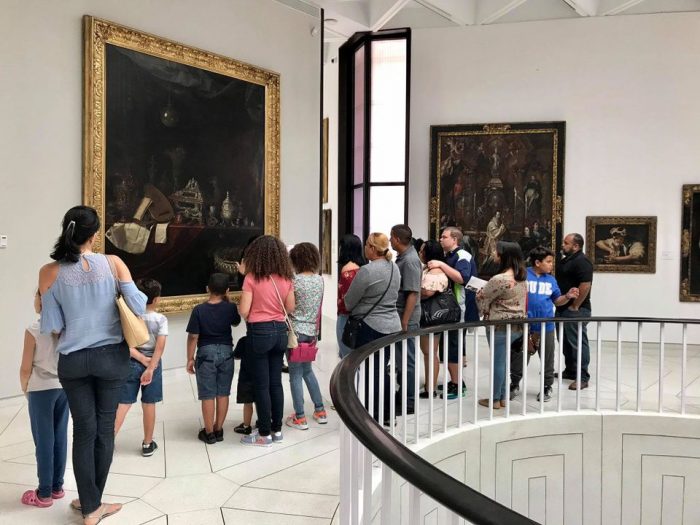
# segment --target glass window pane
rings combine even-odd
[[[404,221],[404,202],[405,186],[378,186],[370,188],[370,204],[369,229],[370,233],[375,232],[380,232],[384,233],[388,236],[392,226],[403,223]]]
[[[353,178],[354,184],[362,183],[364,179],[364,163],[365,109],[365,47],[361,46],[355,53],[354,74],[354,99],[353,104],[354,112],[353,119],[354,132],[353,149]]]
[[[353,191],[353,233],[362,239],[363,237],[363,218],[364,204],[363,200],[364,192],[363,188],[358,188]]]
[[[383,40],[373,41],[371,45],[371,113],[370,178],[371,182],[405,182],[406,133],[407,43],[403,38],[399,40]]]

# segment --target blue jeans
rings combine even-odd
[[[299,418],[304,416],[304,405],[303,382],[305,382],[316,411],[323,410],[324,406],[320,388],[312,367],[313,362],[292,362],[288,360],[290,386],[295,414]],[[299,342],[306,342],[313,341],[315,338],[301,334],[298,337]]]
[[[407,375],[406,379],[407,383],[406,387],[407,391],[407,407],[410,412],[414,404],[415,364],[415,341],[414,337],[407,338],[407,364],[406,369]],[[395,350],[396,354],[397,374],[397,383],[399,387],[397,394],[397,403],[400,404],[402,399],[402,391],[405,386],[401,384],[402,376],[402,361],[403,357],[402,346],[402,342],[398,342]],[[418,323],[408,323],[408,331],[420,329],[420,327]]]
[[[514,340],[521,336],[523,333],[511,330],[510,338],[507,342],[505,329],[495,331],[494,340],[494,361],[493,384],[493,400],[506,400],[506,343],[509,347]],[[487,341],[488,339],[490,344],[490,328],[486,327]]]
[[[564,324],[564,339],[561,343],[562,347],[562,351],[565,358],[565,368],[564,375],[576,376],[578,345],[578,322],[568,322]],[[581,338],[582,339],[581,358],[581,381],[589,382],[590,377],[588,370],[590,355],[589,343],[587,333],[587,322],[583,322]],[[578,311],[573,311],[568,308],[558,313],[560,317],[577,319],[580,318],[589,318],[591,314],[590,310],[581,307]]]
[[[66,354],[60,354],[58,364],[58,377],[65,391],[73,420],[73,439],[72,460],[82,511],[85,516],[100,508],[102,496],[112,460],[114,445],[114,423],[122,386],[129,372],[130,355],[126,342],[81,350]]]
[[[234,373],[234,366],[233,349],[231,345],[221,344],[211,344],[198,348],[195,361],[195,367],[199,400],[211,400],[217,397],[229,397]]]
[[[60,491],[63,487],[67,455],[67,426],[69,413],[67,397],[62,388],[39,391],[33,391],[28,393],[29,414],[32,433],[36,449],[37,471],[39,481],[38,494],[40,498],[50,498],[52,491]]]
[[[349,315],[342,314],[338,314],[337,318],[336,327],[336,335],[339,348],[339,356],[341,359],[349,355],[352,350],[343,343],[342,340],[343,331],[349,317]]]
[[[258,431],[261,436],[268,436],[273,432],[281,431],[284,406],[284,397],[281,378],[282,374],[283,357],[287,347],[287,328],[285,322],[271,321],[269,322],[247,323],[247,347],[250,358],[251,369],[255,390],[255,402],[258,420]]]
[[[141,392],[141,403],[154,404],[162,401],[163,396],[162,379],[162,360],[158,365],[153,372],[151,384],[143,386],[140,384],[142,376],[146,369],[146,367],[135,359],[130,359],[130,372],[122,388],[119,404],[132,404],[136,403],[139,391]]]

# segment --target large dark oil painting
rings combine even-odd
[[[526,256],[533,247],[542,245],[556,250],[561,242],[563,207],[565,122],[560,122],[431,126],[430,195],[430,236],[437,239],[441,230],[447,226],[457,226],[464,232],[466,246],[476,255],[480,275],[487,277],[493,274],[497,268],[492,254],[499,240],[519,242]]]
[[[682,218],[681,241],[681,252],[680,301],[687,302],[700,302],[700,185],[683,185],[682,192]]]
[[[102,194],[101,211],[104,252],[119,255],[127,264],[135,278],[150,277],[162,282],[167,311],[187,309],[200,300],[211,272],[228,273],[232,291],[239,291],[243,280],[236,269],[249,238],[266,233],[278,234],[279,184],[278,75],[241,63],[91,18],[86,20],[86,36],[90,35],[86,73],[92,93],[88,93],[86,132],[86,200],[93,203],[97,188]],[[98,111],[104,131],[102,138],[93,133]],[[104,86],[99,95],[101,108],[95,104],[95,91]],[[95,61],[98,53],[102,58],[101,65]]]

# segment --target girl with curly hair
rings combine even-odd
[[[287,249],[283,243],[274,236],[264,235],[252,242],[245,252],[245,274],[239,308],[240,313],[247,323],[247,344],[255,389],[254,397],[258,419],[258,430],[241,438],[241,443],[256,446],[270,446],[273,441],[280,442],[283,438],[281,430],[284,405],[284,398],[281,379],[283,359],[287,346],[287,327],[285,323],[285,312],[292,312],[295,308],[295,300],[292,282],[293,272]]]

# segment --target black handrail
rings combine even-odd
[[[332,374],[330,385],[330,393],[336,410],[349,431],[370,451],[393,471],[427,495],[447,508],[476,525],[501,525],[505,523],[516,525],[532,525],[537,523],[458,481],[431,464],[391,437],[370,415],[357,396],[355,388],[356,375],[362,362],[381,348],[412,337],[461,329],[518,324],[539,324],[543,322],[569,323],[588,322],[606,322],[670,324],[700,324],[700,319],[668,319],[633,317],[582,317],[578,318],[535,318],[472,322],[443,325],[391,334],[356,349],[340,362]]]

